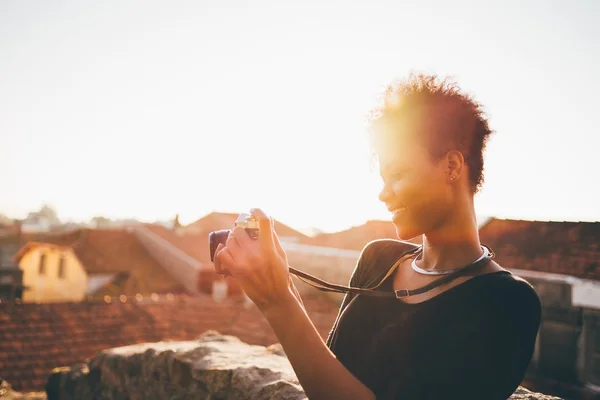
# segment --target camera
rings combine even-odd
[[[251,214],[243,213],[238,216],[235,222],[235,227],[241,227],[245,228],[250,238],[254,240],[258,239],[259,233],[259,223]],[[231,230],[229,229],[214,231],[209,233],[209,246],[211,262],[214,262],[215,253],[219,243],[225,244]]]

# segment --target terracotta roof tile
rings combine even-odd
[[[482,242],[488,245],[495,251],[497,260],[503,267],[569,275],[587,279],[600,280],[600,222],[562,222],[507,220],[493,218],[480,228],[480,237]]]
[[[17,253],[13,256],[13,260],[18,263],[24,255],[34,248],[41,247],[49,247],[54,249],[61,250],[71,249],[71,247],[67,245],[57,245],[50,243],[46,243],[34,241],[31,241],[19,249]]]

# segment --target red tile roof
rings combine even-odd
[[[251,344],[269,345],[277,341],[265,319],[255,307],[247,307],[238,301],[230,300],[217,304],[208,296],[191,297],[187,296],[174,296],[171,300],[163,294],[158,301],[152,301],[147,298],[140,302],[131,297],[123,304],[117,298],[109,304],[96,303],[16,304],[0,303],[0,374],[18,391],[42,390],[47,378],[54,367],[71,365],[83,361],[103,349],[144,342],[154,342],[164,340],[193,340],[206,330],[216,330],[224,334],[234,335]],[[313,299],[306,297],[304,303],[321,336],[326,337],[336,316],[337,307],[324,299]]]
[[[57,245],[50,243],[46,243],[34,241],[30,241],[24,246],[19,249],[17,253],[13,256],[13,260],[17,263],[21,260],[23,256],[31,250],[40,247],[51,248],[59,250],[66,250],[72,248],[69,246],[61,245]]]
[[[353,227],[343,231],[332,233],[320,234],[310,239],[309,243],[314,245],[330,247],[353,250],[362,250],[366,244],[373,240],[387,238],[398,239],[395,227],[391,221],[371,220],[362,225]],[[410,240],[414,243],[421,243],[421,237]]]
[[[161,225],[153,224],[144,224],[143,226],[150,231],[168,242],[175,247],[181,250],[190,256],[204,264],[211,264],[208,241],[209,231],[191,231],[179,230],[175,231],[167,228]]]
[[[234,223],[238,216],[238,214],[213,212],[182,228],[186,231],[194,231],[207,233],[212,231],[224,229],[231,229],[234,225]],[[275,221],[275,232],[281,237],[295,237],[301,239],[307,239],[308,236],[276,220]]]
[[[493,218],[480,228],[480,241],[490,246],[496,252],[496,259],[503,267],[569,275],[587,279],[600,280],[600,222],[554,222],[540,221],[506,220]]]

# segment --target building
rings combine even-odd
[[[24,232],[47,232],[60,225],[61,223],[54,209],[47,205],[43,205],[40,210],[28,213],[27,217],[20,222],[21,228]]]
[[[185,291],[183,286],[169,275],[150,255],[138,241],[131,229],[80,229],[66,235],[48,236],[42,241],[30,241],[21,248],[13,258],[23,273],[23,284],[26,288],[23,294],[23,302],[33,302],[81,301],[89,297],[101,297],[105,295],[131,295],[169,292],[174,293]]]
[[[19,265],[19,269],[23,275],[23,282],[27,289],[23,295],[23,302],[46,302],[69,301],[82,301],[87,294],[87,288],[88,276],[70,246],[60,246],[48,243],[30,242],[17,253],[15,260]]]
[[[23,271],[17,268],[5,267],[0,267],[0,302],[8,300],[8,301],[21,300],[22,298],[25,287],[23,284]]]
[[[20,248],[31,241],[38,240],[46,240],[51,243],[61,244],[62,243],[67,243],[73,240],[70,233],[38,232],[23,232],[21,221],[12,221],[11,223],[3,225],[0,229],[0,300],[21,300],[26,289],[23,280],[23,272],[13,258]]]

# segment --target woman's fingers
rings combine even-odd
[[[243,227],[236,227],[231,231],[227,240],[225,248],[228,249],[229,253],[232,257],[234,264],[229,266],[229,271],[234,275],[240,277],[248,274],[261,263],[260,254],[260,246],[256,241],[251,239]]]
[[[237,227],[231,231],[225,245],[219,245],[216,256],[215,266],[218,273],[224,273],[228,272],[240,282],[244,291],[261,309],[266,309],[286,297],[289,293],[289,270],[285,253],[273,229],[273,222],[262,210],[254,209],[250,211],[259,223],[259,240],[252,240],[245,228]]]
[[[217,256],[224,246],[222,243],[219,243],[215,251],[213,259],[213,263],[215,268],[215,272],[218,274],[221,274],[221,261]]]
[[[215,268],[215,272],[223,276],[230,276],[231,274],[226,266],[234,264],[234,260],[232,256],[226,246],[221,243],[220,242],[215,251],[214,264]]]
[[[271,219],[267,216],[265,212],[258,208],[254,208],[250,210],[252,215],[259,223],[259,240],[264,249],[270,251],[274,251],[275,249],[273,238],[273,230],[272,223]]]
[[[236,237],[233,233],[233,230],[228,236],[228,237],[225,244],[228,249],[233,257],[234,260],[243,259],[244,255],[242,251],[241,247]]]
[[[252,240],[245,228],[237,227],[232,230],[224,245],[219,245],[216,252],[215,261],[215,268],[217,273],[232,275],[238,279],[250,297],[262,304],[269,304],[275,302],[280,294],[288,290],[288,278],[287,263],[284,251],[279,240],[274,233],[273,222],[262,210],[252,209],[253,216],[259,223],[259,240]]]
[[[235,227],[230,234],[230,238],[232,235],[236,240],[240,247],[244,249],[250,249],[252,245],[253,245],[255,241],[248,235],[248,233],[245,228],[241,227]]]
[[[273,240],[275,248],[278,254],[282,257],[286,256],[285,255],[285,252],[282,247],[281,243],[277,234],[275,233],[273,233]]]

